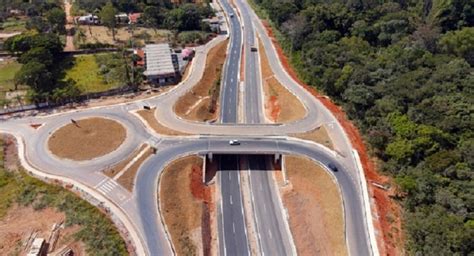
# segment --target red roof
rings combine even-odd
[[[141,59],[142,60],[137,61],[136,65],[139,66],[144,66],[145,64],[145,55],[144,50],[140,49],[138,49],[137,48],[136,53]]]
[[[140,18],[141,14],[142,13],[132,13],[130,14],[129,15],[129,19],[130,23],[137,23],[139,18]]]

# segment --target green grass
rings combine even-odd
[[[0,31],[0,33],[7,33],[18,32],[22,32],[26,31],[26,26],[25,28],[26,22],[27,21],[21,20],[15,20],[14,18],[10,18],[5,22],[1,23],[0,26],[2,28]]]
[[[67,70],[66,73],[65,79],[71,79],[76,82],[76,86],[84,93],[99,92],[108,90],[113,88],[118,85],[115,83],[105,83],[103,76],[99,72],[99,67],[96,61],[96,57],[93,55],[82,55],[74,58],[74,64],[71,69]]]
[[[98,209],[87,202],[81,199],[73,193],[57,185],[51,185],[27,175],[25,171],[13,172],[5,172],[4,163],[3,141],[0,137],[0,220],[4,218],[10,207],[16,203],[22,206],[31,206],[36,210],[52,207],[66,214],[65,225],[80,225],[79,231],[73,235],[74,239],[84,242],[88,255],[128,255],[125,243],[110,219]]]
[[[5,64],[0,64],[0,99],[4,99],[5,97],[6,92],[11,89],[14,89],[14,82],[13,80],[15,75],[18,70],[20,70],[21,66],[22,65],[15,61],[14,62],[10,62]]]
[[[12,89],[14,88],[14,84],[13,79],[17,71],[19,71],[21,67],[21,64],[15,61],[14,62],[10,62],[6,64],[1,64],[0,62],[0,90],[7,90]]]

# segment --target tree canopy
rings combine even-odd
[[[469,255],[474,251],[474,185],[473,181],[474,151],[473,115],[474,111],[473,26],[474,21],[472,1],[453,0],[401,1],[340,0],[333,1],[311,0],[304,1],[270,0],[256,0],[257,4],[265,11],[274,26],[281,34],[280,41],[287,52],[300,77],[306,82],[324,92],[343,107],[365,136],[375,157],[381,160],[381,170],[393,176],[401,191],[407,237],[407,251],[414,255]]]

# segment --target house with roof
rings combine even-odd
[[[143,63],[136,63],[137,65],[144,64],[145,69],[144,74],[149,82],[154,85],[164,85],[175,84],[179,82],[187,66],[194,55],[194,50],[188,49],[174,51],[168,43],[163,43],[159,44],[147,44],[143,50],[139,49],[134,52],[143,59]]]

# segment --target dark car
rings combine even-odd
[[[338,170],[337,166],[332,163],[330,163],[326,166],[328,166],[328,168],[334,172],[337,172]]]

